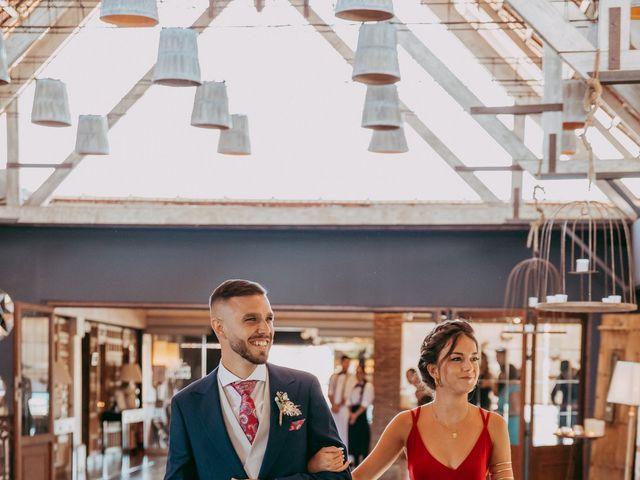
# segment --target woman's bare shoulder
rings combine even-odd
[[[398,434],[403,437],[407,435],[411,429],[413,422],[413,417],[412,412],[416,412],[415,408],[414,410],[406,410],[399,413],[391,420],[386,429],[394,433]]]
[[[507,430],[507,424],[505,419],[499,414],[495,412],[488,412],[489,416],[488,427],[489,432],[492,438],[495,438]]]

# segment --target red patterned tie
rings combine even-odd
[[[239,411],[239,422],[242,429],[250,443],[252,444],[256,436],[259,423],[256,413],[256,408],[253,398],[250,396],[254,389],[258,381],[256,380],[250,380],[231,383],[232,387],[241,395],[241,403]]]

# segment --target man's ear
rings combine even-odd
[[[214,332],[219,339],[221,338],[225,338],[224,326],[224,322],[221,319],[212,317],[211,320],[211,326]]]

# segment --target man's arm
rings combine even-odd
[[[346,456],[347,449],[340,439],[330,411],[322,393],[318,380],[314,377],[310,386],[308,415],[307,420],[307,438],[309,458],[323,447],[332,446],[343,448]],[[280,477],[273,480],[351,480],[351,474],[348,470],[341,472],[299,473],[284,477]]]
[[[169,442],[169,450],[165,475],[164,480],[197,480],[198,477],[194,462],[192,451],[182,413],[178,404],[174,398],[171,404],[171,416]]]

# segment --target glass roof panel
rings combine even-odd
[[[406,200],[479,201],[479,197],[431,147],[405,122],[409,152],[401,155],[384,155],[367,152],[371,132],[360,127],[366,86],[351,81],[351,67],[287,0],[268,0],[260,13],[250,0],[234,0],[200,36],[198,41],[202,80],[224,80],[228,87],[231,112],[248,114],[253,154],[247,157],[233,157],[216,154],[218,132],[189,126],[195,89],[151,86],[110,132],[111,155],[85,158],[54,193],[59,196],[87,196],[224,199],[367,200],[400,201]],[[20,161],[27,163],[60,163],[73,151],[78,114],[107,114],[156,61],[159,29],[117,29],[100,21],[96,13],[46,66],[39,77],[59,78],[67,83],[73,127],[56,129],[32,125],[29,119],[35,87],[32,83],[20,98]],[[398,48],[403,81],[398,84],[401,100],[467,166],[511,165],[511,157],[402,47]],[[398,16],[442,60],[485,105],[513,104],[513,100],[482,64],[486,59],[475,59],[468,50],[421,2],[394,2]],[[161,26],[189,26],[206,12],[209,1],[163,0],[159,2]],[[356,48],[359,24],[334,18],[332,0],[310,0],[310,5],[352,49]],[[588,192],[585,181],[544,181],[548,200],[603,197],[597,187]],[[476,174],[502,201],[510,198],[511,174],[507,172],[485,172]],[[539,156],[542,136],[538,123],[526,117],[526,145]],[[22,169],[21,185],[34,192],[51,170]],[[595,150],[607,158],[615,158],[615,151],[599,132],[593,132]],[[526,173],[523,189],[524,198],[529,198],[536,180]],[[6,143],[6,129],[0,116],[0,142]],[[512,129],[513,116],[500,116],[499,120]],[[1,149],[0,162],[6,162],[6,149]]]

